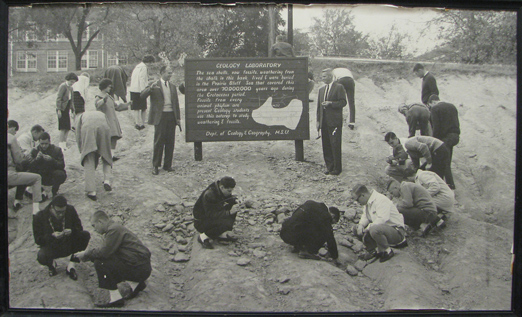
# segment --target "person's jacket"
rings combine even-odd
[[[205,221],[230,216],[230,211],[237,202],[237,198],[233,195],[226,197],[219,188],[219,181],[216,181],[208,186],[202,193],[194,205],[193,213],[195,221]]]
[[[41,145],[31,150],[28,161],[28,166],[30,171],[35,171],[41,173],[51,172],[55,170],[65,170],[65,163],[63,153],[61,148],[56,146],[50,143],[46,150],[41,149]],[[45,160],[42,156],[38,157],[38,153],[49,155],[51,157],[49,160]]]
[[[73,237],[83,230],[82,223],[75,208],[71,205],[67,205],[63,222],[59,221],[52,216],[51,211],[51,203],[48,206],[33,216],[33,231],[35,243],[40,246],[46,246],[50,244],[56,243],[65,238],[57,239],[52,236],[54,230],[61,232],[65,229],[71,229],[71,235],[68,237]]]
[[[326,122],[329,127],[337,127],[342,125],[343,119],[343,107],[345,107],[347,103],[346,97],[346,93],[344,88],[340,83],[332,82],[327,98],[325,100],[324,96],[326,91],[326,86],[321,87],[318,92],[317,113],[317,121],[319,122],[319,126],[322,127],[323,117],[326,119]],[[321,104],[324,101],[332,101],[333,103],[330,105],[328,105],[325,110]]]
[[[157,87],[153,88],[152,89],[152,85],[147,86],[141,93],[140,97],[144,99],[150,96],[150,109],[148,119],[148,125],[157,125],[160,123],[161,117],[163,113],[163,109],[165,101],[164,96],[162,85],[162,78],[156,82]],[[171,95],[171,102],[175,117],[177,122],[181,119],[180,110],[177,92],[175,85],[169,82],[169,88]]]

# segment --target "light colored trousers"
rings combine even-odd
[[[84,161],[84,166],[85,188],[85,192],[95,192],[96,190],[95,174],[97,162],[96,152],[91,152],[85,156]],[[112,169],[110,164],[106,162],[102,157],[101,159],[103,167],[104,181],[109,180],[111,173]]]
[[[8,186],[28,185],[32,187],[33,199],[33,203],[40,202],[42,197],[41,190],[41,175],[34,173],[21,172],[17,172],[9,171],[8,174]]]

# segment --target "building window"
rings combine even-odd
[[[50,30],[47,30],[46,39],[49,41],[65,42],[69,40],[61,33],[55,34]]]
[[[47,54],[47,71],[50,72],[54,71],[56,72],[63,71],[67,71],[68,52],[66,51],[48,51]]]
[[[117,53],[108,53],[107,62],[107,67],[109,67],[115,65],[123,65],[127,64],[127,59],[126,55],[121,54]]]
[[[23,72],[36,72],[37,70],[37,56],[35,51],[21,51],[17,52],[17,70]]]
[[[88,50],[82,57],[81,64],[81,68],[83,69],[96,68],[98,67],[98,51],[94,50]]]

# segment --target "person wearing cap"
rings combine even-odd
[[[57,274],[55,259],[70,256],[70,260],[65,273],[72,279],[76,281],[78,277],[74,263],[79,262],[75,255],[75,253],[85,250],[90,240],[90,233],[84,230],[80,219],[74,206],[68,204],[66,198],[61,195],[57,195],[47,207],[33,216],[33,231],[35,242],[40,248],[37,257],[37,261],[42,265],[49,267],[49,276],[53,276]]]
[[[194,221],[194,227],[199,232],[198,241],[205,249],[213,249],[210,239],[221,241],[230,241],[234,242],[238,239],[227,232],[232,230],[239,209],[237,197],[231,194],[236,186],[236,182],[232,177],[226,176],[209,185],[202,193],[196,202],[193,209]]]
[[[141,241],[138,236],[122,225],[113,221],[103,210],[97,210],[90,218],[91,224],[96,232],[103,235],[103,241],[100,247],[90,247],[76,255],[80,261],[93,261],[97,275],[99,288],[108,290],[110,297],[109,301],[94,303],[98,307],[120,307],[124,306],[124,299],[129,299],[134,297],[147,287],[145,282],[150,276],[152,271],[151,262],[151,252]],[[122,282],[129,284],[132,292],[123,297],[119,291],[117,285]]]
[[[385,140],[392,148],[392,154],[385,159],[388,165],[385,169],[385,173],[396,180],[401,181],[406,178],[413,175],[415,171],[409,156],[404,149],[399,138],[392,132],[388,132],[385,136]]]
[[[351,198],[365,208],[359,222],[356,227],[355,233],[362,241],[365,246],[367,252],[359,257],[363,260],[369,260],[374,261],[378,258],[380,262],[384,262],[394,257],[394,252],[390,247],[401,248],[407,246],[406,234],[403,215],[399,212],[391,200],[374,189],[369,189],[365,184],[356,184],[351,191]]]
[[[418,63],[414,65],[413,71],[416,76],[422,79],[421,98],[422,102],[426,105],[428,105],[429,97],[434,94],[439,96],[439,92],[435,78],[430,72],[426,71],[423,65]]]
[[[284,242],[293,246],[293,253],[298,253],[299,258],[320,260],[320,256],[316,254],[326,241],[330,255],[337,263],[338,255],[338,251],[336,241],[333,232],[332,224],[337,223],[340,217],[340,212],[338,208],[334,207],[328,207],[323,203],[310,200],[300,206],[293,212],[292,216],[284,221],[281,229],[280,236]]]
[[[78,76],[74,73],[68,73],[65,78],[65,82],[59,86],[56,101],[56,110],[58,118],[58,128],[60,132],[59,141],[59,146],[65,151],[67,148],[66,144],[69,131],[71,130],[71,126],[70,111],[72,106],[73,91],[72,87],[74,83],[78,81]]]
[[[355,84],[353,76],[350,70],[347,68],[339,65],[332,70],[333,81],[341,84],[345,88],[349,108],[350,114],[349,122],[348,127],[353,131],[355,124]]]
[[[432,130],[430,120],[430,111],[425,105],[419,104],[414,103],[409,105],[404,104],[398,107],[398,112],[404,115],[406,119],[409,129],[409,137],[415,136],[416,130],[420,130],[421,135],[432,136]]]

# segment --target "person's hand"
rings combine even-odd
[[[65,236],[70,236],[72,234],[72,230],[70,229],[64,229],[63,233],[64,233]]]
[[[398,165],[398,162],[395,160],[391,160],[390,165],[394,166]]]
[[[320,104],[324,107],[322,108],[325,108],[333,103],[330,101],[325,101]]]
[[[151,88],[159,88],[159,87],[156,81],[154,81],[153,83],[152,81]]]
[[[61,119],[62,115],[62,111],[61,110],[57,110],[57,114],[59,119]]]
[[[428,163],[425,165],[425,169],[427,170],[430,170],[432,166],[432,163]]]
[[[232,215],[236,214],[239,210],[239,206],[237,205],[233,205],[230,211],[231,216]]]
[[[49,155],[44,154],[42,155],[43,159],[47,161],[52,160],[52,157]]]
[[[64,232],[54,232],[53,231],[52,236],[57,239],[62,239],[64,236]]]

